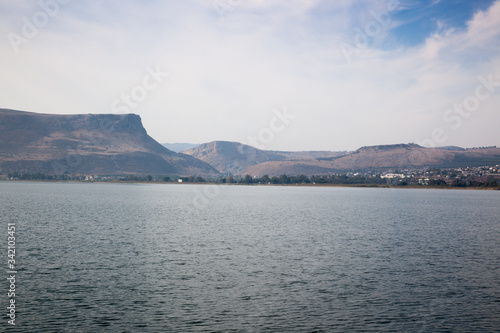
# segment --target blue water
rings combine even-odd
[[[6,234],[8,222],[16,222],[16,258],[17,264],[16,327],[9,327],[6,314],[8,282],[4,279],[2,327],[17,332],[423,332],[500,332],[500,191],[483,191],[243,186],[49,183],[0,182],[0,218]],[[4,260],[7,264],[7,242],[4,236]]]

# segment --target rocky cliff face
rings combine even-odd
[[[41,114],[4,109],[0,109],[0,173],[17,172],[56,174],[68,173],[73,174],[114,175],[129,174],[180,175],[196,175],[207,176],[219,174],[216,170],[209,165],[190,156],[172,152],[157,142],[147,134],[138,115],[130,114],[123,115],[103,114],[63,115]]]

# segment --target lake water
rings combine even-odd
[[[16,223],[16,327],[8,327],[7,306],[8,277],[5,271],[2,295],[3,321],[0,326],[14,332],[371,332],[482,332],[500,331],[500,191],[481,191],[294,187],[55,183],[0,182],[0,216],[5,236],[8,221]],[[7,267],[7,240],[4,236],[4,263]]]

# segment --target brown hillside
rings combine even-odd
[[[219,174],[211,166],[190,156],[175,153],[165,148],[147,134],[138,115],[131,114],[123,115],[101,114],[64,115],[41,114],[4,109],[0,109],[0,175],[8,172],[58,174],[66,173],[73,174],[114,175],[125,174],[142,174],[201,175],[205,176]]]
[[[203,144],[191,149],[183,151],[183,153],[190,155],[209,164],[221,172],[227,174],[238,174],[249,167],[270,161],[301,160],[308,160],[320,158],[330,158],[344,155],[345,153],[321,151],[299,152],[272,151],[262,150],[236,142],[220,141],[215,141]]]
[[[460,167],[490,165],[500,164],[500,148],[471,150],[449,150],[433,148],[426,148],[413,144],[364,147],[354,152],[341,157],[323,160],[267,162],[252,166],[242,170],[241,175],[248,174],[254,176],[261,176],[266,174],[270,176],[277,176],[282,174],[293,175],[316,175],[351,171],[396,169],[434,167]]]

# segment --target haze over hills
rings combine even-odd
[[[240,174],[248,174],[254,176],[260,176],[264,175],[277,176],[282,174],[293,175],[317,175],[348,172],[349,171],[403,169],[410,168],[410,169],[431,167],[442,168],[494,165],[500,164],[500,148],[477,149],[467,150],[462,148],[452,149],[427,148],[414,144],[398,144],[394,145],[387,145],[364,147],[343,156],[330,158],[299,161],[271,161],[254,165],[242,170]]]
[[[101,175],[142,174],[187,176],[192,175],[213,176],[219,173],[209,165],[190,156],[173,152],[162,146],[147,134],[138,115],[130,114],[122,115],[104,114],[57,115],[33,113],[0,108],[0,175],[10,172],[56,174]]]
[[[500,164],[500,149],[496,148],[480,149],[468,149],[452,146],[433,148],[427,148],[414,144],[400,144],[363,147],[353,152],[336,152],[320,151],[298,152],[270,151],[262,150],[235,142],[219,141],[214,141],[183,152],[206,162],[224,174],[249,175],[254,176],[303,175],[307,176],[368,170],[376,170],[380,171],[394,169],[435,167],[444,168],[492,165]]]
[[[245,169],[254,165],[270,161],[301,160],[309,160],[321,158],[328,158],[341,156],[346,153],[339,152],[317,151],[296,152],[274,151],[261,150],[241,143],[225,141],[213,141],[213,142],[202,144],[194,148],[182,152],[208,163],[222,173],[227,174],[239,174]]]
[[[170,150],[178,153],[183,151],[186,150],[194,148],[198,146],[199,146],[199,144],[183,143],[162,143],[163,146]]]
[[[493,165],[500,164],[500,148],[468,149],[452,146],[436,148],[425,148],[415,144],[380,145],[360,148],[353,152],[308,151],[302,152],[270,151],[262,150],[236,142],[218,141],[202,144],[179,153],[167,149],[148,135],[139,116],[132,114],[121,115],[105,114],[61,115],[41,114],[4,109],[0,109],[0,174],[4,175],[11,172],[30,173],[84,175],[166,175],[216,177],[224,174],[260,176],[299,175],[320,175],[368,170],[387,170],[435,167],[444,168]]]

